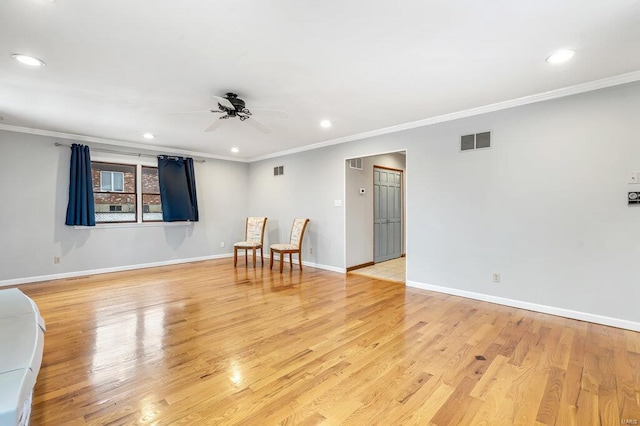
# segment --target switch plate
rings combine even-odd
[[[334,207],[341,207],[342,205],[342,200],[334,200]]]
[[[640,172],[636,171],[632,171],[634,172],[629,172],[628,177],[628,184],[635,184],[639,183],[638,180],[638,179],[640,176]]]

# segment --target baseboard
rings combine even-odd
[[[372,260],[371,262],[368,262],[361,264],[349,267],[346,268],[346,272],[350,272],[354,270],[361,269],[367,267],[372,266],[375,264]]]
[[[335,272],[342,273],[344,274],[346,272],[345,268],[341,268],[327,265],[321,264],[305,261],[303,261],[303,266],[307,266],[319,269]],[[293,264],[298,265],[299,263],[297,258],[293,258]],[[277,262],[279,262],[279,258],[274,259],[274,268]],[[265,259],[270,259],[270,255],[264,255]],[[288,264],[288,259],[286,259],[286,263]]]
[[[179,259],[141,264],[129,265],[107,268],[88,270],[76,271],[72,272],[13,279],[3,280],[0,281],[0,287],[18,285],[46,281],[109,273],[173,265],[201,261],[233,257],[233,252],[224,254],[205,256],[183,259]],[[345,269],[326,265],[303,261],[303,266],[307,266],[320,269],[341,273],[345,273]],[[269,260],[269,255],[264,257]],[[294,258],[294,264],[298,264]]]
[[[303,259],[303,266],[306,266],[329,271],[341,273],[346,273],[346,269],[344,268],[337,267],[305,261]],[[293,260],[294,266],[299,264],[297,256]],[[270,254],[264,254],[264,258],[270,260]],[[274,261],[274,268],[279,261],[279,256]],[[285,263],[289,264],[288,257],[285,257]],[[258,254],[255,255],[258,256]]]
[[[303,261],[303,266],[307,266],[315,268],[344,274],[346,272],[345,268],[341,268],[327,265],[314,263],[305,261]]]
[[[640,323],[627,320],[609,317],[555,307],[543,305],[489,295],[451,288],[422,283],[413,281],[406,281],[407,286],[477,300],[543,313],[589,322],[620,328],[640,332]]]
[[[65,273],[29,277],[23,278],[4,280],[0,281],[0,287],[31,283],[84,276],[141,269],[164,266],[208,260],[233,257],[233,253],[222,254],[183,259],[179,259],[141,264],[129,265],[107,268],[77,271]]]

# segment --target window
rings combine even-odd
[[[159,188],[157,167],[144,166],[137,164],[123,164],[94,161],[92,165],[92,172],[94,199],[96,223],[133,223],[153,221],[162,221],[162,211]]]
[[[143,207],[142,216],[142,221],[161,221],[163,220],[158,177],[158,171],[157,167],[142,166],[142,203]]]
[[[124,192],[124,173],[117,171],[100,171],[100,190],[104,192]]]
[[[117,164],[97,162],[92,162],[92,173],[96,223],[137,222],[137,217],[136,204],[137,199],[136,194],[136,165]]]

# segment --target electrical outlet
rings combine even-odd
[[[494,272],[492,275],[492,281],[495,283],[500,283],[501,279],[500,274]]]
[[[53,263],[56,264],[60,264],[61,262],[61,258],[58,256],[54,256],[53,259]]]
[[[220,247],[223,248],[225,247],[225,243],[224,242],[220,242]]]

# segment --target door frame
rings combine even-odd
[[[408,264],[410,255],[407,252],[408,242],[411,238],[407,232],[408,228],[407,215],[409,200],[408,196],[410,187],[409,167],[409,149],[401,146],[400,147],[381,151],[369,151],[365,146],[361,152],[358,148],[342,158],[342,200],[337,201],[347,200],[347,174],[348,166],[346,161],[355,158],[364,158],[397,153],[405,155],[404,182],[403,200],[404,218],[403,236],[404,238],[404,254]],[[347,273],[348,244],[347,233],[348,203],[345,202],[342,213],[343,227],[342,231],[343,245],[343,262],[342,267],[333,268],[334,272]],[[365,265],[357,265],[360,267]]]

